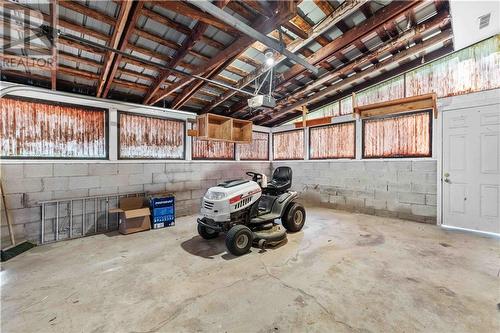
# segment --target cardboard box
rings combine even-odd
[[[110,209],[109,213],[119,213],[119,232],[123,234],[128,234],[148,230],[151,228],[150,215],[150,210],[147,202],[144,197],[129,197],[119,199],[119,208]]]

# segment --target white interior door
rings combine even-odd
[[[500,234],[500,104],[443,112],[443,166],[442,170],[443,194],[442,224],[449,226]]]

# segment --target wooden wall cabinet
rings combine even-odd
[[[197,117],[196,123],[197,131],[196,135],[199,139],[210,140],[229,141],[239,143],[250,143],[252,140],[252,123],[251,121],[236,119],[219,115],[207,113]]]

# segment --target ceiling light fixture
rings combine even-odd
[[[275,62],[275,61],[273,57],[273,51],[271,49],[267,49],[264,53],[265,57],[265,64],[269,67],[273,66]]]

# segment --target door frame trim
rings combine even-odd
[[[435,124],[437,129],[437,134],[434,142],[436,150],[437,164],[437,217],[437,225],[447,229],[459,230],[463,231],[474,232],[479,234],[493,236],[491,235],[499,236],[493,233],[486,232],[451,226],[444,224],[443,201],[443,183],[442,179],[443,169],[443,159],[444,151],[443,142],[444,128],[443,113],[456,111],[475,107],[479,107],[500,104],[500,89],[494,89],[490,90],[438,99],[438,117]]]

